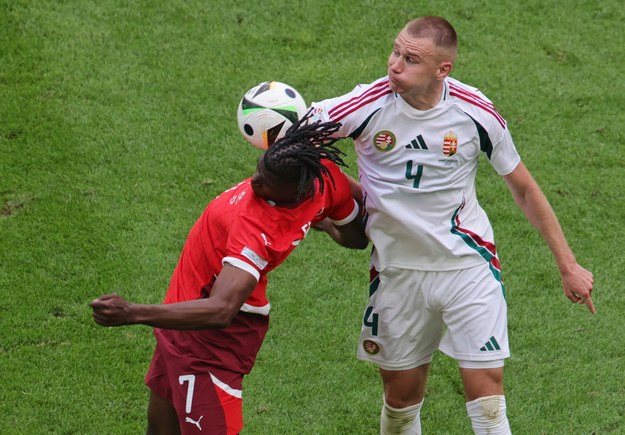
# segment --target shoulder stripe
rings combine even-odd
[[[480,108],[494,116],[502,127],[502,128],[506,128],[506,124],[505,120],[496,110],[493,104],[477,95],[459,87],[452,84],[450,84],[450,95],[458,98],[475,106]]]
[[[392,90],[388,86],[389,81],[386,79],[374,85],[361,94],[355,96],[350,99],[339,104],[330,110],[328,113],[332,122],[338,122],[351,113],[360,108],[384,96],[392,93]]]
[[[377,94],[368,99],[363,101],[359,104],[351,107],[344,112],[337,114],[335,118],[331,118],[331,121],[335,122],[339,122],[348,115],[352,113],[358,109],[384,96],[392,93],[393,92],[389,89]]]
[[[494,105],[489,101],[482,97],[480,95],[470,91],[457,85],[452,83],[449,84],[451,90],[453,90],[460,94],[462,94],[473,99],[482,103],[494,109]]]

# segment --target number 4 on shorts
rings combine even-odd
[[[368,327],[372,328],[371,334],[374,336],[377,336],[378,330],[378,314],[373,314],[373,307],[369,306],[366,310],[364,315],[363,324]]]

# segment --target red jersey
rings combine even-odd
[[[190,231],[163,303],[173,303],[207,297],[210,293],[214,280],[226,262],[255,276],[259,282],[235,318],[227,328],[196,331],[154,330],[156,334],[161,334],[183,354],[191,354],[216,367],[243,374],[250,372],[267,330],[270,306],[266,293],[267,273],[283,262],[308,233],[309,229],[327,216],[337,224],[347,224],[357,216],[358,210],[352,196],[348,180],[338,166],[328,161],[323,161],[335,181],[324,175],[324,191],[320,193],[317,181],[314,196],[293,208],[277,207],[255,195],[248,179],[221,194],[212,201]]]

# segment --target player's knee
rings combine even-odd
[[[380,430],[381,435],[421,435],[420,416],[420,411],[423,401],[420,403],[403,408],[394,408],[390,406],[385,402],[382,408]]]
[[[505,396],[501,395],[492,396],[482,397],[466,403],[467,412],[471,420],[474,431],[476,435],[486,434],[501,435],[511,434],[506,413],[506,407]]]

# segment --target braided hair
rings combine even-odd
[[[340,127],[340,123],[330,122],[318,122],[309,123],[311,110],[306,115],[287,130],[284,136],[269,146],[263,157],[265,168],[270,172],[284,181],[298,183],[297,194],[298,201],[305,197],[309,192],[309,187],[316,178],[319,182],[319,189],[322,193],[324,189],[324,183],[323,174],[328,175],[334,186],[334,180],[328,169],[323,165],[322,158],[342,166],[347,166],[341,156],[346,155],[333,144],[342,137],[331,137]]]

